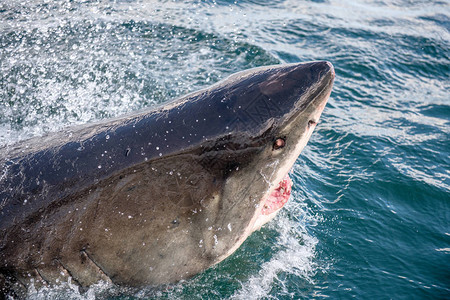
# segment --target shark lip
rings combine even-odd
[[[261,213],[263,215],[269,215],[279,210],[286,204],[289,199],[291,194],[292,181],[287,173],[284,178],[279,182],[277,187],[264,199],[263,207]]]

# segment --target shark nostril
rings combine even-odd
[[[273,150],[277,150],[282,148],[284,147],[286,143],[284,138],[277,138],[274,143],[273,146]]]

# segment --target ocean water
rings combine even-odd
[[[218,265],[187,281],[154,289],[124,289],[101,284],[82,292],[69,283],[63,287],[30,292],[30,299],[316,299],[450,299],[450,5],[449,1],[393,0],[292,0],[180,1],[0,0],[0,146],[79,124],[83,124],[154,106],[216,82],[237,71],[263,65],[328,59],[337,69],[334,89],[314,135],[293,168],[293,196],[275,220],[251,236],[236,253]]]

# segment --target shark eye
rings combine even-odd
[[[284,138],[277,138],[274,143],[273,146],[273,150],[278,150],[284,147],[286,143],[286,142]]]
[[[308,124],[308,128],[316,125],[318,123],[312,120],[309,120]]]

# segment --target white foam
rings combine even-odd
[[[34,300],[66,299],[73,300],[93,300],[97,299],[97,295],[103,291],[108,289],[112,286],[106,282],[101,282],[91,286],[87,291],[80,291],[77,285],[73,284],[69,278],[69,281],[53,287],[43,287],[37,290],[34,286],[30,286],[29,291],[28,289],[27,299]]]
[[[319,221],[319,217],[313,215],[306,205],[291,199],[289,204],[278,215],[272,222],[266,225],[275,230],[280,234],[277,240],[276,245],[280,250],[268,261],[263,264],[258,274],[254,275],[242,283],[241,289],[235,292],[231,299],[259,299],[267,297],[275,284],[282,287],[281,294],[290,295],[284,284],[284,275],[292,275],[310,284],[314,283],[313,277],[321,266],[316,262],[316,247],[318,240],[307,231],[307,227],[315,224]],[[290,217],[288,211],[293,212],[293,215],[300,217],[294,219]]]

